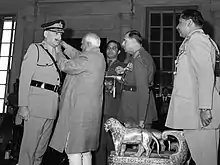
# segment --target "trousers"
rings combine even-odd
[[[102,123],[101,127],[100,142],[100,144],[98,150],[94,152],[95,165],[106,165],[108,164],[107,159],[108,161],[108,157],[110,154],[110,152],[114,150],[114,146],[112,138],[109,132],[106,132],[104,128],[104,123],[112,116],[106,115],[105,116],[104,114]]]
[[[29,120],[24,122],[24,129],[22,141],[20,150],[19,157],[18,165],[40,165],[42,160],[42,158],[47,148],[50,136],[52,131],[54,120],[52,119],[48,119],[31,116],[30,116]]]
[[[190,149],[192,159],[195,161],[196,165],[217,165],[218,155],[219,135],[219,129],[203,129],[199,130],[184,130],[184,134],[187,142],[188,143],[189,151]]]
[[[85,152],[85,153],[69,154],[67,154],[69,161],[69,165],[92,165],[92,157],[91,152]]]

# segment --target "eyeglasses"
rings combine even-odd
[[[106,48],[109,50],[112,50],[117,51],[118,50],[117,46],[111,47],[110,46]]]

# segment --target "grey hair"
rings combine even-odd
[[[93,33],[89,33],[85,35],[84,38],[85,41],[91,43],[92,46],[96,47],[100,47],[101,42],[100,38],[97,34]]]

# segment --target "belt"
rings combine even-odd
[[[136,86],[124,85],[122,89],[122,90],[127,91],[135,92],[137,90]],[[149,88],[149,92],[154,89],[153,86],[150,86]]]
[[[45,89],[58,93],[60,89],[60,86],[58,85],[54,85],[42,82],[34,80],[31,81],[31,86],[38,87],[44,89]]]
[[[135,92],[137,90],[136,86],[124,85],[123,84],[122,90],[126,91]]]

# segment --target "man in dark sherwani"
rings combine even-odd
[[[104,124],[108,118],[112,117],[117,118],[117,115],[120,102],[120,96],[121,92],[120,91],[121,87],[121,83],[115,78],[109,76],[117,76],[115,69],[118,66],[124,66],[124,63],[119,61],[117,58],[121,51],[121,47],[120,43],[114,40],[110,40],[107,44],[106,54],[107,60],[107,69],[105,79],[104,101],[103,116],[101,128],[100,145],[98,150],[95,154],[95,164],[98,165],[107,165],[107,157],[110,153],[111,150],[114,150],[114,147],[112,139],[109,133],[105,132],[104,128]]]
[[[157,112],[154,98],[153,93],[151,89],[153,83],[155,71],[155,65],[153,60],[151,56],[142,46],[142,38],[139,32],[135,30],[131,30],[126,33],[122,45],[126,52],[132,55],[132,57],[125,68],[119,67],[116,68],[117,73],[124,73],[124,84],[122,90],[122,94],[120,107],[118,116],[120,121],[125,123],[129,121],[134,121],[136,125],[147,128],[151,127],[153,121],[157,120]]]

